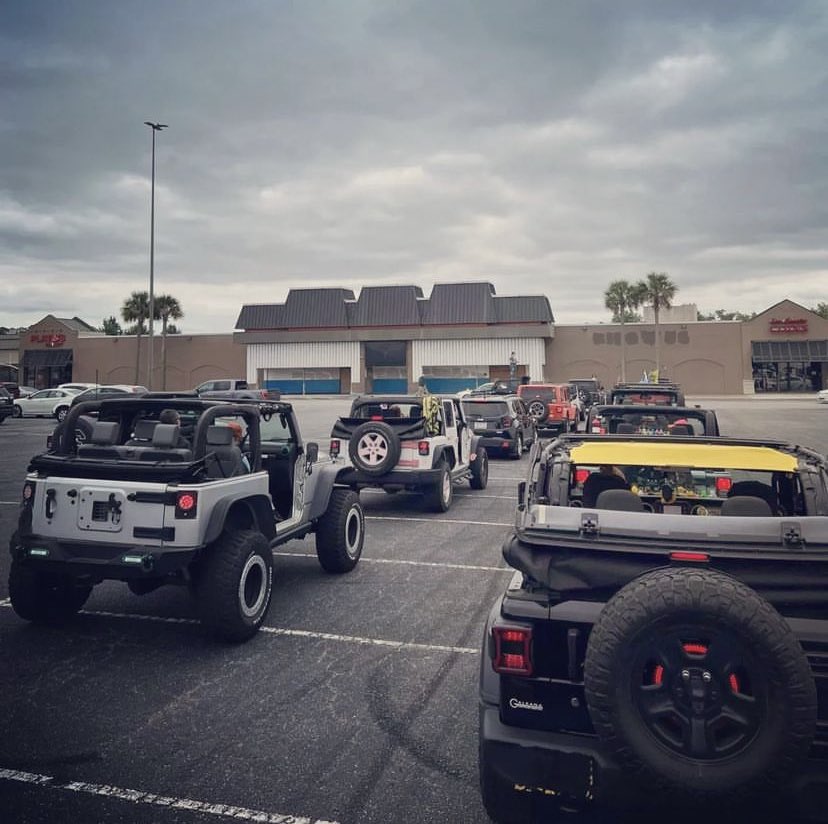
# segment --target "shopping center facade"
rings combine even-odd
[[[656,334],[654,324],[557,324],[546,296],[500,296],[489,282],[436,284],[428,296],[416,285],[364,287],[357,293],[346,288],[289,290],[284,303],[243,305],[233,334],[168,335],[164,370],[160,337],[155,338],[152,388],[187,389],[214,377],[245,377],[251,384],[278,388],[286,394],[318,394],[413,391],[421,379],[431,391],[453,391],[509,376],[511,360],[516,376],[555,383],[595,375],[606,387],[620,379],[623,352],[628,380],[637,378],[656,365]],[[784,299],[749,321],[708,321],[659,324],[661,373],[681,383],[688,395],[737,395],[758,392],[813,392],[828,385],[828,321],[799,304]],[[81,319],[47,316],[19,336],[16,354],[5,336],[3,358],[20,366],[20,381],[39,388],[73,380],[106,383],[149,384],[146,337],[102,335]]]

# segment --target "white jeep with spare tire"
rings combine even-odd
[[[331,434],[331,454],[337,456],[346,448],[352,465],[338,474],[339,482],[358,490],[367,487],[383,488],[390,493],[406,490],[423,494],[427,509],[444,513],[452,506],[454,482],[468,480],[472,489],[485,489],[488,481],[488,455],[466,421],[459,399],[454,396],[428,394],[424,396],[369,395],[357,397],[353,402],[349,416],[337,419]]]
[[[217,636],[234,642],[252,638],[267,615],[273,587],[273,546],[314,532],[319,563],[326,572],[343,573],[353,570],[361,557],[364,535],[364,514],[357,494],[336,478],[343,466],[320,456],[317,443],[303,443],[291,404],[146,397],[98,401],[74,406],[46,453],[33,457],[23,488],[18,527],[11,540],[10,601],[18,616],[36,623],[60,623],[81,609],[95,585],[105,580],[124,580],[134,594],[145,594],[166,583],[187,584],[195,594],[201,622]],[[90,439],[79,444],[73,434],[80,417],[92,415]]]

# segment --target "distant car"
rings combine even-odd
[[[201,395],[207,393],[212,394],[217,392],[241,390],[248,389],[248,382],[244,379],[212,379],[204,382],[195,387],[196,394]]]
[[[13,405],[14,400],[9,392],[0,385],[0,425],[4,422],[6,418],[12,416],[14,412]]]
[[[80,392],[96,387],[99,384],[91,383],[79,383],[66,383],[58,385],[56,388],[69,391]]]
[[[19,394],[18,397],[26,398],[38,391],[36,387],[22,385],[18,387]]]
[[[55,417],[61,422],[68,411],[71,402],[77,393],[61,389],[54,388],[41,390],[26,398],[17,398],[14,402],[14,417]]]
[[[522,453],[537,439],[535,423],[524,402],[515,395],[478,397],[470,394],[460,400],[467,421],[476,435],[480,436],[479,445],[487,450],[489,454],[495,456],[499,455],[520,459]]]
[[[596,405],[592,407],[586,421],[585,432],[598,435],[632,434],[660,436],[716,436],[720,434],[716,413],[712,410],[695,407],[681,407],[665,405],[631,404],[619,405]]]
[[[88,389],[74,395],[72,399],[71,406],[73,406],[83,402],[101,400],[112,396],[121,395],[144,395],[148,391],[146,387],[138,385],[99,385]]]
[[[608,401],[611,405],[630,404],[685,406],[685,395],[678,385],[667,381],[660,381],[656,383],[626,383],[616,384],[611,391]]]
[[[820,391],[817,395],[817,402],[822,403],[828,403],[828,389]]]
[[[530,414],[535,420],[538,433],[543,437],[577,430],[578,412],[571,404],[568,384],[523,384],[518,387],[518,395],[527,405]]]
[[[18,384],[15,382],[0,381],[0,388],[4,388],[13,398],[17,398],[21,396],[20,388]]]

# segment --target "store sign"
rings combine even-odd
[[[787,317],[784,319],[771,318],[769,330],[772,333],[807,333],[808,329],[807,318],[791,318]]]
[[[44,344],[49,347],[60,347],[65,343],[66,339],[65,334],[59,333],[46,332],[44,333],[35,333],[30,335],[29,341],[32,343],[37,343]]]

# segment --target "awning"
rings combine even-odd
[[[73,356],[73,349],[48,349],[44,350],[24,350],[22,365],[25,367],[57,367],[64,366],[72,362]]]

